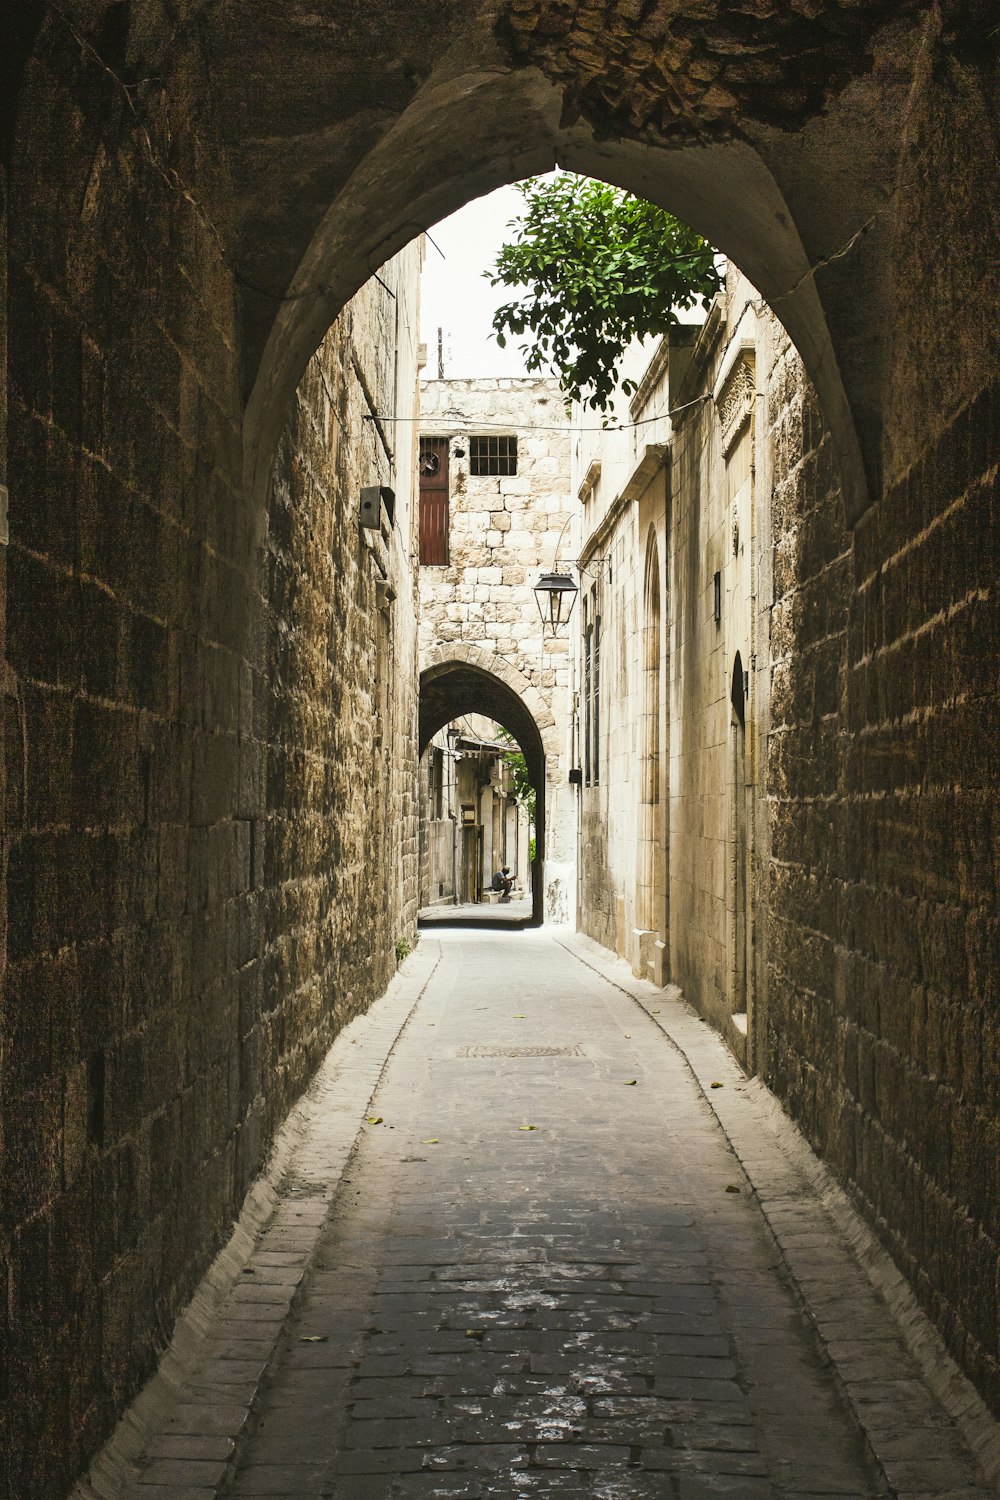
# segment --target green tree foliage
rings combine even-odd
[[[624,350],[634,337],[663,334],[678,323],[677,310],[691,307],[698,299],[707,308],[721,283],[713,249],[703,239],[664,210],[604,183],[567,172],[519,183],[525,211],[509,225],[514,237],[500,248],[495,268],[485,273],[492,285],[523,289],[521,297],[498,308],[492,322],[497,343],[504,348],[508,334],[532,336],[522,347],[529,371],[552,369],[567,397],[605,412],[619,382],[618,367]],[[619,386],[626,396],[635,391],[635,382],[624,379]]]
[[[503,757],[511,771],[514,794],[520,803],[525,806],[530,822],[534,825],[536,814],[536,792],[529,775],[526,761],[514,738],[508,731],[501,729],[498,737],[515,748],[503,752]]]

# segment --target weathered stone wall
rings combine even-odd
[[[420,665],[453,648],[472,646],[488,669],[491,658],[500,657],[534,692],[555,721],[554,743],[561,748],[546,763],[545,913],[550,921],[572,920],[575,860],[575,820],[565,755],[570,674],[567,634],[544,636],[532,588],[541,572],[551,570],[564,524],[575,508],[569,494],[569,436],[556,380],[502,379],[423,381],[421,387],[421,430],[424,435],[450,437],[450,544],[448,565],[420,567]],[[517,474],[509,477],[473,476],[469,471],[469,436],[478,434],[496,436],[514,432],[518,443]],[[572,558],[571,528],[567,528],[560,553]]]
[[[766,457],[760,450],[760,402],[754,392],[768,390],[772,378],[769,339],[773,318],[758,308],[753,289],[733,267],[697,342],[676,361],[689,360],[673,387],[678,410],[671,452],[671,742],[669,847],[671,976],[723,1033],[744,1064],[750,1062],[755,983],[758,848],[756,816],[761,722],[768,688],[766,622],[760,619],[759,578],[768,551]],[[716,617],[715,576],[720,580]]]
[[[414,302],[419,253],[412,247],[379,272],[385,287],[373,281],[348,305],[309,366],[275,464],[266,550],[268,649],[258,689],[265,702],[262,967],[240,1030],[261,1053],[259,1100],[269,1136],[311,1075],[339,1027],[379,996],[395,968],[395,940],[414,938],[417,895],[416,689],[415,587],[411,561],[415,437],[412,422],[397,424],[399,452],[391,455],[370,410],[415,415],[417,377]],[[387,539],[357,525],[360,488],[377,482],[392,485],[396,519]],[[382,561],[397,597],[386,603],[379,598]]]
[[[9,176],[9,431],[11,504],[4,672],[6,945],[0,1055],[2,1115],[0,1491],[21,1500],[62,1496],[150,1367],[191,1287],[226,1234],[277,1123],[340,1021],[374,996],[392,967],[391,940],[412,923],[415,886],[413,813],[404,782],[414,752],[412,587],[402,583],[391,628],[374,607],[374,583],[354,520],[358,484],[381,478],[350,355],[382,399],[393,363],[379,327],[353,314],[310,370],[288,420],[269,516],[243,492],[235,287],[215,226],[224,220],[223,154],[192,102],[209,93],[189,34],[172,55],[174,92],[155,96],[138,128],[123,90],[55,20],[30,70]],[[382,325],[404,306],[376,288],[364,305]],[[399,377],[416,379],[412,347]],[[100,44],[114,58],[114,28]]]
[[[933,254],[913,252],[938,215],[975,257],[978,226],[964,238],[941,201],[941,157],[977,125],[969,90],[953,77],[941,82],[928,62],[924,95],[915,94],[913,161],[904,165],[909,226],[898,251],[899,359],[894,370],[895,412],[886,433],[887,487],[853,533],[847,527],[830,437],[800,360],[774,317],[730,288],[695,348],[675,400],[714,392],[718,400],[678,416],[671,443],[670,666],[669,976],[755,1066],[858,1198],[964,1366],[997,1410],[1000,1400],[996,1315],[998,1110],[1000,1085],[996,990],[1000,944],[995,856],[998,621],[996,341],[962,254],[943,280]],[[603,705],[612,788],[582,821],[581,921],[599,940],[625,954],[639,857],[642,708],[638,650],[642,588],[631,510],[600,545],[628,575],[617,592],[605,588],[606,619],[621,619],[634,648],[609,640],[614,688]],[[752,868],[746,1040],[733,1016],[733,717],[728,669],[750,621],[748,734]],[[721,452],[729,353],[742,342],[753,345],[757,399],[751,610],[734,609],[733,584],[740,565],[732,529],[746,529]],[[911,340],[910,328],[953,318],[957,344],[940,349]],[[722,573],[722,620],[714,624],[710,586],[715,568]],[[621,825],[630,829],[631,848],[619,848]]]
[[[828,442],[792,356],[786,356],[790,379],[771,412],[786,479],[775,490],[775,589],[776,721],[769,758],[774,856],[769,920],[770,986],[765,1075],[849,1182],[950,1345],[996,1410],[1000,1410],[997,1328],[1000,1072],[997,799],[998,508],[1000,307],[996,279],[981,273],[1000,236],[996,198],[998,107],[995,40],[961,61],[932,33],[919,63],[899,172],[899,216],[893,228],[895,347],[885,444],[885,489],[850,538],[843,530]]]
[[[704,328],[679,328],[669,342],[629,352],[627,371],[639,386],[627,410],[621,401],[615,415],[632,431],[589,434],[583,412],[576,464],[584,500],[585,551],[607,559],[596,580],[587,584],[586,624],[601,616],[600,785],[588,785],[585,754],[581,796],[580,923],[585,931],[630,960],[637,975],[679,983],[746,1061],[753,987],[755,806],[760,691],[767,692],[766,656],[758,658],[759,497],[754,362],[759,344],[765,380],[767,320],[756,318],[754,288],[733,268]],[[741,725],[731,702],[734,669],[749,674]],[[714,579],[720,581],[719,616],[715,618]],[[581,735],[586,736],[586,708],[580,705]]]
[[[644,427],[629,429],[630,405],[618,392],[608,412],[610,427],[604,429],[601,416],[577,404],[573,409],[572,484],[581,506],[581,555],[587,566],[580,579],[582,600],[573,624],[576,686],[574,740],[578,770],[579,862],[577,927],[645,972],[636,954],[638,858],[643,777],[641,764],[643,579],[645,550],[651,525],[662,553],[666,506],[665,447],[639,477],[643,456],[669,437],[669,424],[656,407],[642,402]],[[599,633],[599,707],[595,725],[593,680],[585,675],[583,630]],[[625,352],[620,374],[641,381],[652,347],[637,342]],[[593,746],[599,737],[596,775]]]

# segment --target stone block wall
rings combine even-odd
[[[886,486],[854,529],[848,529],[831,439],[801,361],[776,318],[758,305],[754,319],[757,402],[754,631],[746,722],[756,734],[749,1032],[744,1042],[732,1018],[728,778],[733,727],[729,701],[731,531],[716,410],[697,406],[679,420],[671,442],[670,603],[670,976],[764,1078],[857,1199],[959,1359],[996,1410],[1000,1410],[997,1309],[1000,1076],[997,756],[1000,397],[977,299],[955,304],[957,350],[900,350],[898,411],[886,434]],[[628,511],[607,539],[618,588],[604,588],[610,682],[602,712],[611,790],[582,819],[581,926],[622,954],[638,855],[634,837],[642,705],[636,641],[643,588],[635,563],[635,515]],[[732,279],[715,341],[702,337],[687,367],[682,398],[716,387],[741,321]],[[900,240],[899,297],[948,299],[929,262],[915,266]],[[923,157],[909,205],[923,192],[938,213],[923,123]],[[722,621],[713,625],[709,589],[715,567],[723,573]],[[922,108],[942,131],[947,103],[932,85]],[[957,408],[941,421],[933,404],[946,398]],[[929,381],[927,361],[938,364],[939,384]]]
[[[399,317],[399,386],[415,390],[412,258],[383,272],[397,298],[376,287],[349,313],[311,365],[289,414],[267,512],[243,490],[237,286],[215,230],[226,199],[223,154],[189,101],[209,95],[189,33],[175,50],[172,96],[156,95],[139,130],[121,88],[54,18],[30,68],[11,160],[8,236],[10,529],[4,616],[4,987],[0,1024],[0,1415],[0,1493],[21,1500],[61,1498],[149,1371],[193,1285],[225,1237],[277,1124],[341,1022],[376,996],[394,966],[393,939],[412,930],[416,894],[413,802],[415,634],[406,495],[391,555],[398,595],[391,617],[378,611],[371,561],[354,520],[358,486],[391,476],[364,412],[359,368],[380,401],[388,398]]]
[[[1000,458],[1000,295],[980,266],[1000,235],[994,191],[1000,134],[994,55],[988,47],[962,64],[932,30],[917,66],[900,166],[899,216],[893,228],[895,344],[884,446],[884,488],[852,533],[845,531],[829,440],[795,355],[786,348],[768,402],[775,470],[771,725],[766,766],[772,848],[767,906],[767,1014],[761,1044],[761,1071],[854,1192],[956,1356],[996,1411],[1000,1411],[997,1313],[1000,1260],[1000,1075],[998,866],[997,669],[1000,662],[998,462]]]
[[[643,681],[644,579],[651,529],[659,559],[663,554],[667,479],[661,460],[633,500],[617,508],[613,503],[621,497],[602,475],[584,505],[584,553],[602,558],[602,563],[581,579],[582,601],[574,629],[579,694],[577,720],[581,782],[578,793],[580,825],[577,918],[580,929],[622,957],[627,957],[648,978],[636,951],[639,873],[643,791]],[[586,625],[592,636],[599,629],[599,708],[595,723],[584,702],[586,684],[581,633]],[[590,776],[584,743],[589,722],[591,739]],[[664,714],[663,784],[665,788],[667,756]],[[588,522],[594,511],[602,524],[599,531]],[[599,731],[599,757],[594,757],[593,744]]]
[[[753,366],[759,345],[762,384],[767,382],[767,318],[757,319],[755,290],[733,267],[705,325],[677,329],[669,340],[628,355],[637,393],[618,419],[636,424],[629,433],[592,434],[577,463],[583,472],[585,549],[608,558],[607,575],[589,585],[588,618],[601,617],[601,785],[581,788],[581,927],[628,960],[637,974],[679,984],[746,1062],[754,985],[754,859],[758,841],[754,818],[761,708],[769,687],[765,653],[758,652],[758,578],[769,539],[758,537],[766,465],[760,455]],[[730,701],[736,668],[749,674],[742,726]],[[718,617],[713,593],[719,577]]]
[[[575,859],[575,818],[566,762],[570,668],[567,633],[545,637],[533,592],[539,573],[551,570],[562,534],[561,557],[574,557],[571,528],[562,528],[576,508],[569,494],[569,432],[555,379],[424,380],[421,386],[421,432],[450,438],[450,541],[448,565],[420,567],[420,664],[455,653],[464,658],[469,649],[486,671],[500,657],[514,689],[531,694],[555,722],[551,740],[559,749],[546,766],[546,917],[564,922],[572,919]],[[471,475],[467,444],[470,435],[498,436],[509,432],[518,436],[517,474],[508,477]]]

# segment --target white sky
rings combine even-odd
[[[443,327],[446,378],[515,377],[527,374],[515,341],[502,351],[489,333],[495,308],[515,295],[509,287],[492,288],[482,272],[494,263],[497,249],[507,236],[506,224],[518,213],[522,199],[511,185],[474,201],[430,229],[434,240],[444,253],[445,258],[428,242],[421,289],[421,340],[427,344],[427,364],[422,375],[428,379],[437,378],[437,328]]]

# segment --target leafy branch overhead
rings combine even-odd
[[[500,248],[494,269],[485,273],[492,285],[520,289],[522,295],[498,308],[492,322],[498,345],[505,347],[508,335],[531,335],[521,346],[529,371],[552,370],[567,398],[606,411],[616,387],[629,396],[636,388],[634,381],[617,377],[623,351],[634,338],[664,334],[679,322],[677,310],[691,307],[700,299],[706,309],[722,283],[711,245],[663,209],[600,182],[565,172],[519,183],[525,211],[508,225],[515,235]]]

